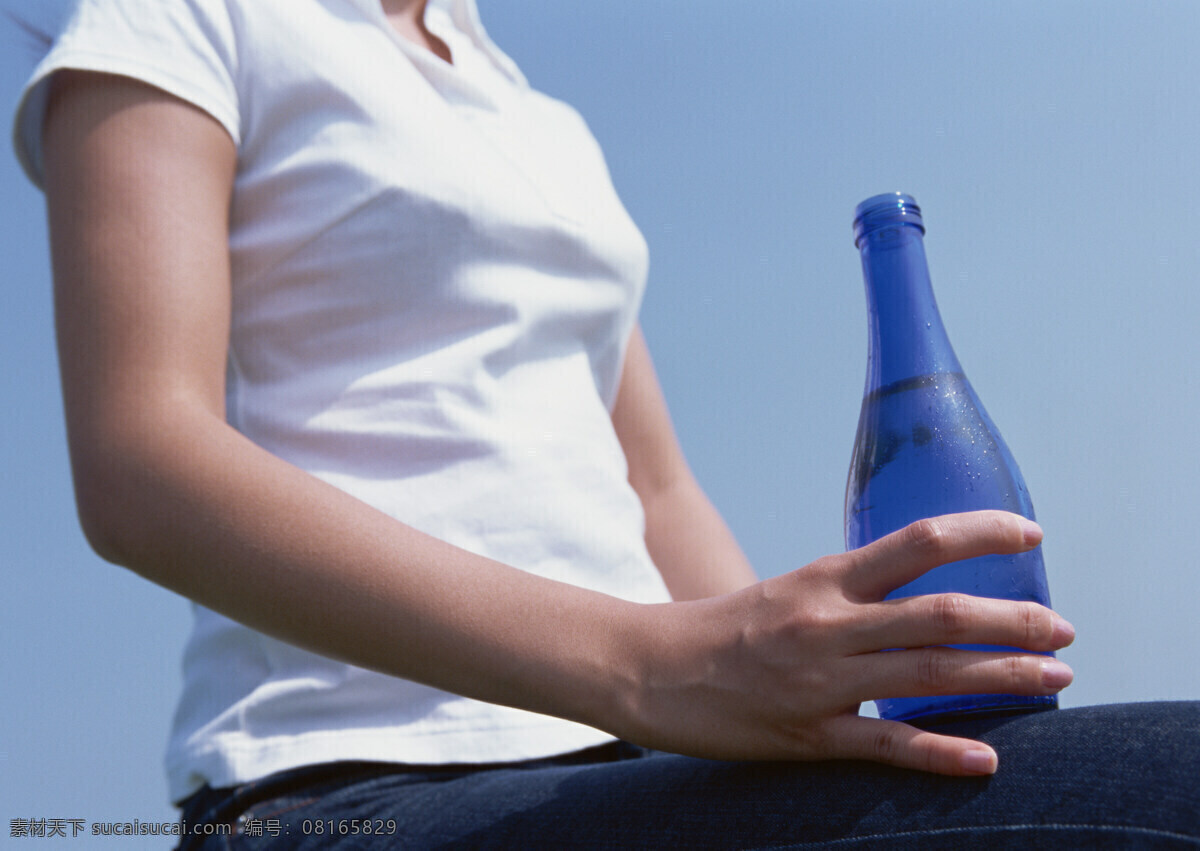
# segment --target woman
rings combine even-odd
[[[1196,841],[1197,801],[1178,792],[1196,772],[1196,706],[1118,707],[954,724],[936,732],[856,716],[859,701],[890,694],[1056,692],[1071,681],[1067,666],[1027,652],[967,656],[938,645],[975,642],[1053,651],[1072,641],[1071,625],[1038,606],[944,595],[883,605],[884,594],[938,564],[988,552],[1019,552],[1041,541],[1037,525],[996,511],[925,521],[863,549],[760,583],[684,464],[635,317],[645,277],[645,246],[615,196],[592,138],[573,111],[530,90],[514,65],[487,39],[469,0],[83,0],[54,50],[36,72],[17,117],[24,164],[47,189],[68,429],[81,523],[97,552],[198,603],[167,765],[187,825],[236,825],[235,847],[514,845],[759,847],[814,842],[950,845],[985,836],[992,842]],[[1134,774],[1095,786],[1094,774],[1122,756],[1085,740],[1103,722]],[[228,838],[194,835],[183,845],[222,847]]]

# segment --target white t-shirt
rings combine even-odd
[[[136,77],[201,107],[224,126],[240,150],[230,231],[233,311],[227,389],[229,423],[261,446],[410,525],[477,553],[532,572],[636,601],[661,602],[670,597],[643,544],[644,520],[609,416],[644,283],[647,248],[616,196],[595,141],[575,111],[534,91],[481,29],[472,0],[431,0],[426,25],[453,51],[453,66],[396,34],[376,0],[83,0],[53,50],[35,72],[17,117],[17,151],[32,179],[41,182],[40,131],[48,74],[65,67]],[[218,788],[301,765],[340,760],[381,760],[412,763],[494,762],[541,757],[607,742],[607,734],[577,724],[467,699],[329,660],[259,634],[198,606],[185,657],[183,693],[166,757],[171,796],[178,801],[206,782]]]

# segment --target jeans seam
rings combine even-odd
[[[1110,825],[1083,823],[1066,824],[1056,823],[1026,823],[1024,824],[965,826],[961,827],[878,833],[812,842],[792,843],[781,845],[757,846],[761,848],[784,849],[813,849],[852,845],[858,843],[884,840],[893,841],[910,838],[928,838],[938,836],[952,836],[958,834],[1004,833],[1031,829],[1047,831],[1068,831],[1083,830],[1126,835],[1138,835],[1150,838],[1178,840],[1200,846],[1200,837],[1165,830],[1128,825]]]
[[[309,806],[321,800],[323,796],[315,796],[289,802],[285,805],[265,809],[260,811],[258,803],[248,808],[240,814],[237,821],[240,829],[241,824],[253,820],[263,820],[277,817]],[[263,804],[268,804],[280,799],[267,799]]]

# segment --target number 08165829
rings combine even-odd
[[[328,819],[318,820],[306,819],[301,822],[301,832],[305,835],[328,835],[332,836],[357,835],[394,835],[397,831],[397,825],[395,820],[371,819]]]

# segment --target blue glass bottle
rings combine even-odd
[[[896,193],[871,197],[857,206],[854,224],[855,242],[861,255],[868,302],[869,338],[867,380],[846,492],[845,533],[847,549],[860,547],[921,518],[977,509],[1003,509],[1034,519],[1033,507],[1017,464],[966,378],[949,341],[934,298],[923,245],[924,226],[919,207],[910,196]],[[1040,547],[1023,554],[979,557],[941,566],[889,594],[889,598],[953,591],[980,596],[1050,603]],[[889,698],[876,701],[880,717],[895,720],[932,720],[943,716],[1056,708],[1056,696],[983,695]],[[1001,649],[971,645],[964,649]]]

